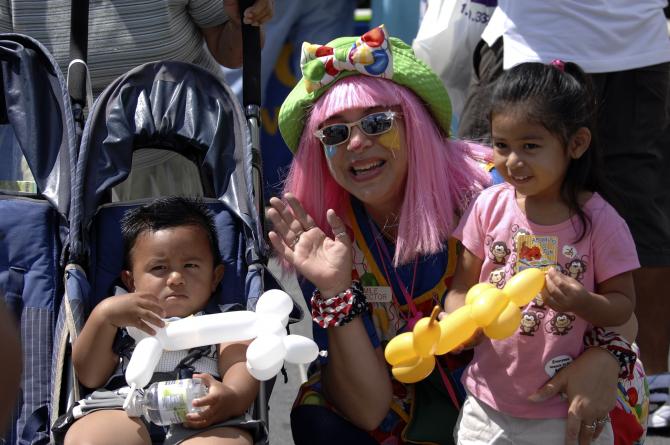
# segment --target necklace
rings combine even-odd
[[[407,323],[405,330],[408,332],[412,330],[416,322],[423,317],[423,313],[419,311],[414,303],[413,298],[418,261],[418,255],[415,259],[413,269],[411,287],[409,291],[400,277],[396,268],[391,266],[387,267],[387,260],[390,265],[392,260],[384,242],[381,238],[383,235],[368,216],[368,222],[373,232],[373,237],[380,259],[386,279],[391,287],[391,293],[394,303],[399,306],[401,306],[394,292],[390,275],[388,269],[391,268],[395,276],[397,286],[402,293],[406,303],[410,307],[411,316],[406,319]]]
[[[394,243],[397,236],[397,230],[399,226],[399,217],[395,215],[392,221],[387,218],[380,232],[388,239]]]

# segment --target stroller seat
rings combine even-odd
[[[65,82],[54,59],[39,42],[20,34],[0,34],[0,156],[3,160],[0,164],[0,292],[20,326],[23,360],[23,371],[16,409],[4,439],[11,444],[45,444],[49,442],[49,425],[52,383],[51,365],[56,315],[60,308],[62,292],[62,251],[67,242],[71,192],[71,177],[76,161],[75,132]]]

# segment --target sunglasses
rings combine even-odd
[[[392,128],[394,120],[399,113],[390,111],[372,113],[363,117],[357,121],[349,123],[340,123],[329,125],[316,131],[314,134],[321,142],[325,146],[334,146],[342,144],[349,140],[351,133],[351,128],[355,126],[359,128],[368,136],[376,136],[387,132]]]

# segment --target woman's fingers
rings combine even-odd
[[[273,207],[268,209],[266,212],[267,217],[269,218],[272,224],[272,230],[284,238],[286,237],[291,229],[290,228],[282,216],[279,210],[273,206]]]
[[[300,222],[301,228],[305,232],[315,227],[316,226],[315,222],[311,216],[305,211],[302,205],[298,199],[293,195],[289,193],[285,194],[285,198],[290,207],[292,211],[292,215]]]
[[[299,240],[301,233],[298,229],[294,230],[287,224],[286,220],[277,208],[273,208],[267,209],[266,214],[272,223],[273,229],[272,231],[279,236],[284,243],[291,248],[295,246]],[[280,252],[284,249],[278,249]]]
[[[579,445],[588,445],[592,443],[597,426],[594,426],[592,422],[582,422],[580,426],[579,436],[578,440]]]
[[[284,258],[292,264],[293,264],[293,252],[284,241],[283,238],[274,231],[271,231],[267,234],[274,249],[280,256]]]
[[[332,230],[336,241],[339,241],[343,243],[348,246],[350,246],[352,242],[347,232],[346,227],[344,223],[340,217],[331,209],[329,209],[326,214],[328,222]]]
[[[272,208],[268,209],[267,213],[273,223],[275,231],[283,237],[287,244],[291,245],[297,243],[297,239],[305,230],[302,224],[294,214],[289,206],[277,198],[272,198],[270,201]]]
[[[593,435],[593,440],[595,440],[599,437],[603,430],[605,425],[601,423],[598,423],[598,425]]]

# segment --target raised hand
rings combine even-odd
[[[101,319],[117,328],[132,326],[137,328],[145,332],[150,335],[154,335],[155,331],[147,323],[160,327],[165,326],[162,318],[164,311],[160,305],[158,299],[152,294],[144,292],[136,292],[115,296],[103,300],[95,309],[101,315]]]
[[[317,226],[311,216],[307,214],[301,204],[296,197],[286,193],[285,198],[287,205],[281,200],[273,197],[270,201],[271,207],[266,212],[273,225],[273,230],[269,232],[269,238],[275,250],[280,257],[295,267],[300,274],[314,284],[321,292],[326,297],[334,295],[350,287],[351,283],[352,257],[352,245],[343,222],[332,209],[327,211],[327,219],[335,236],[331,239]]]

